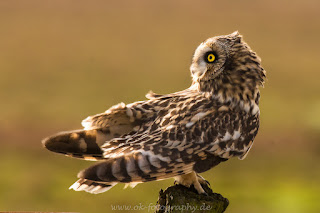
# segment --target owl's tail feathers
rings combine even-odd
[[[104,159],[103,156],[102,151],[100,147],[105,141],[111,139],[110,131],[103,129],[95,129],[93,130],[78,130],[63,132],[57,134],[46,138],[42,140],[43,145],[50,151],[66,155],[72,157],[79,158],[87,160],[100,160]]]
[[[81,178],[72,185],[69,189],[72,189],[76,191],[85,191],[94,194],[102,193],[107,191],[117,184],[117,182],[103,183],[92,181],[93,180],[83,179]]]
[[[143,152],[135,152],[133,153],[129,153],[126,155],[119,153],[119,156],[105,160],[79,172],[78,176],[80,184],[84,180],[89,180],[100,184],[104,184],[113,186],[117,183],[125,183],[132,187],[139,183],[157,180],[161,180],[166,179],[185,174],[188,174],[192,172],[194,163],[190,163],[186,164],[183,162],[179,162],[181,163],[171,161],[168,157],[158,156],[151,154]],[[89,191],[86,186],[81,187],[81,186],[76,185],[70,188],[80,190]]]

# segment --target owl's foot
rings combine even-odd
[[[208,185],[208,182],[201,176],[194,172],[190,172],[192,173],[182,175],[175,177],[175,184],[180,184],[186,187],[190,188],[191,185],[193,185],[196,190],[199,194],[203,194],[207,195],[207,194],[204,190],[201,185]]]
[[[198,179],[200,184],[206,188],[212,189],[211,188],[211,183],[210,185],[209,181],[205,180],[201,175],[197,174]]]

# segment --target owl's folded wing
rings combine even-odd
[[[76,190],[83,190],[95,193],[87,184],[92,182],[106,184],[110,187],[114,186],[117,182],[130,183],[134,182],[137,183],[155,180],[165,179],[189,173],[193,171],[200,173],[206,171],[220,163],[234,156],[242,156],[251,145],[254,135],[250,138],[248,130],[256,131],[254,118],[250,123],[245,122],[248,118],[228,112],[217,112],[201,118],[191,125],[170,125],[164,128],[157,128],[153,129],[152,124],[148,130],[124,137],[111,140],[102,146],[103,154],[107,161],[99,163],[80,172],[78,176],[80,179],[72,188]],[[82,188],[80,183],[84,184]]]

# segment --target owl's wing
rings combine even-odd
[[[172,154],[173,158],[176,162],[180,159],[190,158],[190,156],[204,151],[217,156],[228,159],[232,157],[239,157],[241,160],[251,147],[254,138],[259,128],[259,114],[252,115],[242,111],[232,111],[226,106],[219,106],[218,108],[200,112],[196,110],[192,113],[183,115],[178,112],[176,117],[170,112],[165,116],[149,124],[149,128],[140,132],[126,135],[120,138],[115,138],[105,143],[102,147],[105,158],[114,158],[134,152],[145,151],[152,151],[158,155],[164,156]]]
[[[143,119],[147,119],[153,116],[154,112],[144,104],[145,108],[140,107],[143,102],[136,102],[131,104],[126,105],[123,103],[113,106],[104,113],[99,114],[89,117],[82,122],[85,130],[77,130],[62,132],[46,138],[42,142],[46,148],[51,151],[73,157],[89,160],[100,160],[104,159],[102,154],[101,145],[115,137],[119,137],[130,132],[134,131],[134,127],[139,126]]]
[[[135,121],[140,118],[137,114],[138,111],[134,107],[123,104],[125,103],[122,103],[115,105],[108,109],[106,112],[90,116],[85,119],[81,123],[85,130],[94,129],[113,127],[117,126],[117,128],[125,127],[130,126],[132,129],[132,125],[133,127]],[[139,111],[140,115],[141,115],[142,111]],[[138,102],[134,103],[137,104]]]
[[[222,111],[208,111],[208,113],[200,113],[182,116],[188,120],[183,119],[178,122],[173,121],[161,127],[164,117],[159,121],[150,126],[148,130],[121,138],[112,140],[103,145],[104,155],[108,160],[81,171],[78,175],[80,179],[72,188],[76,190],[84,190],[93,193],[99,193],[101,191],[86,185],[86,181],[92,181],[98,183],[107,183],[111,186],[118,182],[143,182],[155,180],[165,179],[192,172],[192,171],[203,172],[228,159],[233,156],[242,156],[250,147],[257,130],[257,118],[247,115],[239,113],[220,110]],[[109,189],[104,188],[104,191]]]

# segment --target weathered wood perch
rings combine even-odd
[[[202,186],[208,195],[199,195],[194,188],[189,189],[181,185],[177,185],[169,187],[164,191],[162,189],[159,193],[159,197],[157,203],[157,207],[156,213],[165,213],[188,212],[193,212],[220,213],[224,212],[229,204],[229,201],[221,195],[213,192],[208,186]]]

